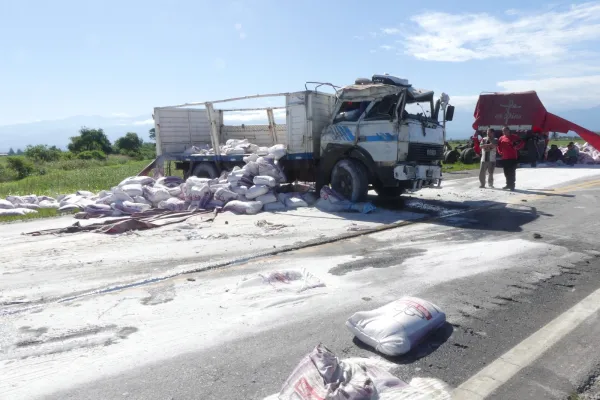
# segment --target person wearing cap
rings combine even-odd
[[[496,163],[497,143],[498,143],[493,129],[489,128],[487,131],[487,136],[482,139],[480,144],[481,152],[481,160],[479,177],[480,183],[480,188],[484,188],[486,181],[486,173],[488,176],[488,184],[490,188],[493,188],[493,175]]]
[[[502,164],[506,181],[506,186],[502,189],[509,189],[513,192],[515,190],[516,178],[516,169],[518,165],[518,151],[523,148],[524,143],[517,135],[511,134],[509,126],[505,126],[502,130],[503,134],[498,141],[497,151],[502,157]]]

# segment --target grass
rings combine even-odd
[[[442,167],[442,172],[451,172],[468,170],[472,170],[479,169],[481,163],[477,162],[476,162],[472,164],[465,164],[461,162],[457,162],[453,164],[443,164]]]
[[[0,198],[4,198],[9,195],[26,195],[30,194],[54,196],[61,194],[73,193],[78,190],[87,190],[95,192],[102,190],[109,189],[117,184],[123,179],[139,173],[150,161],[133,161],[119,158],[109,161],[65,160],[54,163],[47,163],[39,167],[41,175],[35,175],[19,180],[0,183]]]

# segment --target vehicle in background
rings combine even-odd
[[[446,121],[452,121],[454,107],[449,105],[449,97],[444,94],[436,101],[432,91],[415,89],[407,80],[386,75],[375,75],[370,79],[357,79],[355,84],[341,88],[328,83],[308,82],[304,91],[252,96],[200,103],[154,108],[158,163],[175,160],[177,168],[183,169],[186,176],[217,177],[223,171],[244,165],[243,154],[221,154],[221,146],[231,139],[245,139],[259,146],[286,145],[288,154],[278,161],[289,181],[317,182],[317,189],[328,184],[351,201],[362,201],[371,187],[380,195],[397,196],[407,190],[411,191],[440,184]],[[279,107],[216,109],[215,104],[275,96],[284,97],[286,114],[286,124],[276,124],[273,112]],[[224,112],[265,110],[268,124],[235,126],[224,124]],[[196,151],[202,147],[206,149],[213,148],[212,153]],[[333,93],[321,90],[329,87]]]
[[[523,149],[519,151],[519,162],[526,163],[530,162],[529,148],[526,144],[533,143],[533,147],[537,152],[539,162],[545,158],[550,132],[563,133],[574,132],[595,148],[600,148],[600,135],[597,134],[547,111],[534,90],[526,92],[498,93],[482,93],[479,97],[474,113],[474,119],[473,128],[476,132],[469,140],[466,146],[461,146],[459,150],[446,148],[445,155],[445,162],[449,163],[460,161],[467,163],[479,161],[475,137],[484,137],[488,128],[494,129],[497,137],[501,136],[503,127],[507,126],[522,140],[527,142]],[[497,158],[501,161],[501,155]]]

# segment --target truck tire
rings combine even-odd
[[[448,164],[452,164],[456,163],[459,159],[461,154],[458,150],[453,150],[446,152],[444,156],[444,163]]]
[[[218,171],[215,165],[208,163],[203,162],[196,164],[192,172],[192,175],[197,177],[204,178],[208,178],[213,179],[219,177]]]
[[[474,149],[472,148],[468,148],[462,151],[461,158],[464,164],[472,164],[474,161],[477,155]]]
[[[337,162],[332,170],[331,179],[331,185],[333,189],[344,197],[352,202],[358,202],[363,201],[367,198],[369,180],[368,176],[368,172],[365,166],[357,160],[349,159],[344,159]]]

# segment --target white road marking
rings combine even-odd
[[[600,309],[600,288],[517,345],[456,388],[453,393],[453,400],[477,400],[484,399],[509,380],[521,370],[535,361],[545,352],[571,332],[584,321]]]

